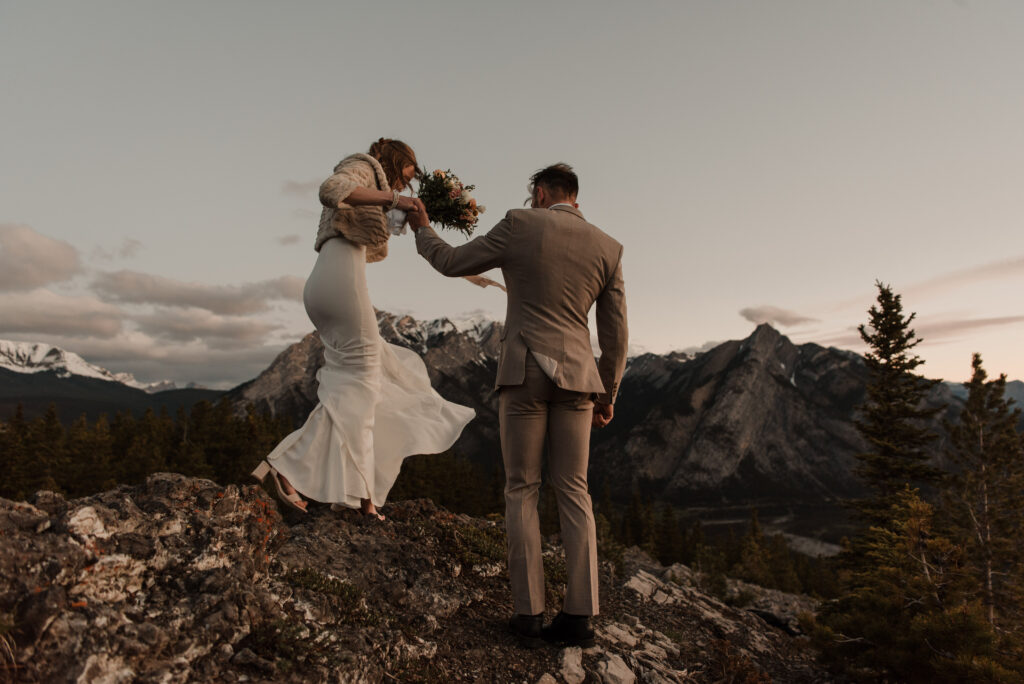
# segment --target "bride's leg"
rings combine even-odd
[[[375,310],[370,300],[365,274],[366,261],[365,248],[335,237],[323,244],[317,263],[306,284],[303,295],[304,306],[325,345],[340,353],[335,354],[335,364],[341,369],[346,380],[365,394],[379,392],[381,367],[380,352],[380,337]],[[335,417],[345,428],[345,445],[366,487],[365,496],[373,496],[373,408],[377,396],[363,396],[361,404],[371,407],[368,415],[358,408],[350,415]],[[379,515],[370,498],[360,498],[362,513]],[[359,478],[348,486],[352,496],[360,482]]]
[[[289,495],[294,494],[301,497],[301,495],[295,489],[283,474],[277,472],[276,477],[278,477],[285,492]],[[304,510],[305,510],[309,502],[302,500],[296,504]]]
[[[385,520],[384,516],[378,512],[375,506],[370,499],[360,499],[361,507],[361,512],[365,515],[374,515],[380,520]]]

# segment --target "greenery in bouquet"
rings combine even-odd
[[[457,230],[468,236],[472,234],[481,214],[485,212],[485,207],[477,203],[470,193],[476,186],[464,184],[451,170],[436,169],[431,173],[420,174],[419,179],[418,197],[424,204],[432,223],[436,224],[443,228]]]

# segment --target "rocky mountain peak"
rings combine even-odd
[[[762,323],[757,325],[750,338],[752,340],[760,340],[764,339],[772,341],[776,341],[783,335],[768,323]]]
[[[776,362],[791,365],[800,354],[799,348],[777,330],[767,323],[759,324],[752,334],[742,342],[742,349],[750,358],[765,362]]]

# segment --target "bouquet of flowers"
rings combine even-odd
[[[432,222],[443,228],[453,229],[461,232],[468,236],[472,234],[481,214],[485,212],[485,207],[477,203],[470,193],[476,186],[466,185],[454,174],[449,170],[442,171],[438,169],[430,173],[421,174],[418,179],[419,183],[418,198],[423,202]]]

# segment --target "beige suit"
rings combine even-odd
[[[568,584],[563,611],[580,616],[598,613],[598,586],[595,526],[586,480],[593,399],[613,404],[626,362],[627,340],[626,308],[621,263],[622,245],[585,220],[580,212],[567,204],[550,208],[512,210],[488,233],[458,247],[451,247],[427,226],[416,231],[417,250],[438,271],[450,277],[475,274],[501,267],[509,297],[497,374],[501,442],[506,475],[506,523],[509,541],[509,567],[515,613],[534,615],[544,611],[544,580],[537,506],[543,451],[547,444],[551,484],[555,490],[567,560]],[[587,314],[595,302],[600,361],[594,361]]]

